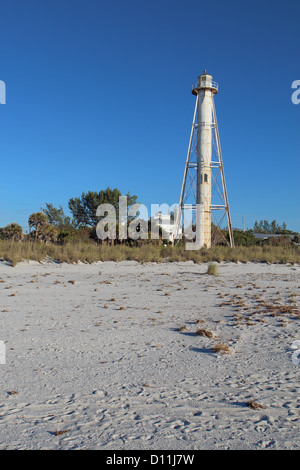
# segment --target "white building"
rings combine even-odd
[[[152,229],[157,226],[161,228],[162,232],[162,238],[170,241],[174,241],[173,240],[175,229],[174,217],[169,213],[170,214],[163,214],[162,212],[158,212],[153,216],[151,218],[151,229]],[[182,233],[179,229],[178,238],[181,238]]]

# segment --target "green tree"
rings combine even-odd
[[[261,233],[279,234],[282,233],[294,233],[286,229],[286,224],[284,221],[281,227],[274,219],[270,224],[267,220],[262,221],[262,219],[259,223],[255,220],[254,228],[254,232]]]
[[[39,230],[42,228],[48,225],[48,219],[46,215],[42,212],[39,212],[31,214],[28,220],[29,227],[35,229],[35,238],[37,241]]]
[[[273,220],[271,223],[271,233],[275,234],[278,233],[279,226],[278,225],[276,222],[276,220]]]
[[[49,225],[43,225],[40,229],[38,236],[39,240],[43,241],[44,242],[50,242],[54,243],[57,241],[58,237],[58,229],[52,225],[48,224]]]
[[[22,228],[19,224],[15,223],[12,223],[3,228],[0,228],[0,238],[6,240],[10,240],[17,241],[21,240],[23,236],[23,232]]]
[[[261,220],[258,222],[259,221],[255,221],[254,228],[254,232],[261,233],[265,233],[265,228],[266,224],[265,223],[266,221]]]
[[[244,231],[246,232],[240,231],[233,231],[234,241],[236,246],[250,246],[258,244],[258,240],[257,240],[252,232],[253,231]]]
[[[270,233],[271,230],[270,225],[268,221],[269,220],[264,220],[263,223],[263,229],[264,233]]]
[[[119,198],[123,194],[116,188],[112,189],[109,187],[106,189],[98,192],[92,191],[85,193],[83,192],[80,198],[71,198],[69,201],[69,208],[73,216],[74,223],[77,227],[86,226],[95,227],[99,221],[99,217],[96,216],[97,207],[102,204],[111,204],[116,210],[117,218],[119,211]],[[130,206],[136,203],[138,197],[127,192],[127,205]]]
[[[56,227],[60,229],[67,229],[73,227],[71,219],[71,217],[65,215],[64,211],[61,205],[59,208],[55,208],[52,203],[46,203],[46,208],[44,209],[44,213],[45,213],[48,219],[49,224]]]

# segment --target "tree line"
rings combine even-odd
[[[52,203],[46,203],[42,211],[36,212],[30,215],[28,219],[28,225],[30,229],[30,233],[24,234],[21,226],[16,223],[12,223],[0,229],[0,239],[17,241],[30,239],[31,240],[64,244],[69,241],[84,241],[93,240],[98,243],[101,243],[96,234],[96,227],[100,219],[96,214],[97,207],[102,204],[110,204],[115,208],[118,221],[119,209],[119,199],[122,194],[119,189],[107,187],[106,189],[98,192],[94,191],[82,192],[81,196],[69,199],[68,206],[71,216],[66,215],[62,207],[54,207]],[[287,229],[285,221],[281,226],[274,220],[270,222],[266,220],[256,220],[253,229],[245,232],[236,230],[234,233],[235,244],[245,246],[266,243],[255,238],[254,233],[259,233],[289,235],[294,233]],[[129,193],[126,194],[128,207],[137,203],[137,196]],[[217,245],[224,243],[228,237],[226,230],[223,230],[223,236],[216,240]],[[291,241],[290,237],[286,237],[281,242],[288,243]],[[295,233],[295,242],[299,243],[298,237]],[[272,240],[267,243],[277,243],[277,241]],[[150,222],[148,222],[149,229],[150,231]],[[212,233],[214,233],[213,226],[212,227]],[[116,241],[118,244],[118,235]],[[160,229],[161,238],[162,233]]]
[[[26,238],[47,242],[58,242],[63,243],[70,240],[76,241],[77,240],[96,239],[96,226],[100,219],[96,215],[97,207],[102,204],[110,204],[115,208],[117,216],[119,211],[119,199],[122,194],[117,188],[112,189],[109,187],[98,192],[94,191],[82,192],[80,197],[71,198],[67,204],[72,216],[66,215],[62,207],[55,208],[52,203],[46,203],[42,211],[36,212],[30,215],[28,219],[28,225],[30,229],[30,233],[24,235],[22,227],[16,223],[12,223],[0,229],[0,239],[8,239],[16,241]],[[137,203],[137,196],[129,193],[126,194],[128,207]]]
[[[256,219],[253,229],[255,233],[277,234],[284,234],[293,233],[292,231],[288,230],[287,229],[286,224],[284,221],[282,225],[280,225],[274,220],[270,222],[267,220],[260,220],[259,223]]]

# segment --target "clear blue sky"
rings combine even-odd
[[[80,196],[83,191],[104,189],[109,186],[137,195],[140,202],[146,205],[178,203],[195,101],[191,92],[191,85],[205,68],[219,84],[219,93],[215,99],[233,226],[242,228],[242,215],[246,216],[246,227],[253,227],[255,219],[285,221],[290,229],[300,231],[299,203],[300,199],[300,105],[291,104],[292,82],[300,79],[300,0],[239,1],[165,0],[2,0],[0,4],[1,24],[0,79],[6,82],[8,104],[0,106],[0,148],[1,170],[0,201],[0,227],[12,222],[19,222],[25,229],[28,216],[48,201],[67,210],[69,197]]]

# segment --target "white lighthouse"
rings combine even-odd
[[[212,150],[212,124],[213,102],[213,97],[218,91],[218,87],[216,83],[212,81],[212,76],[207,74],[205,70],[204,73],[198,77],[198,82],[192,93],[198,97],[198,114],[197,118],[198,122],[197,143],[197,180],[196,203],[196,244],[195,248],[201,248],[205,246],[208,248],[211,246],[211,172]]]
[[[218,92],[218,84],[212,80],[212,76],[205,71],[199,76],[197,82],[192,88],[192,94],[196,96],[196,102],[190,139],[187,156],[176,224],[175,236],[174,241],[179,233],[182,221],[182,217],[187,210],[193,211],[196,228],[195,233],[196,237],[192,249],[200,249],[204,247],[210,248],[212,241],[212,210],[223,210],[227,214],[227,218],[229,237],[228,244],[232,247],[234,246],[225,179],[214,102],[214,97]],[[220,198],[217,204],[214,204],[212,200],[212,192],[214,184],[217,184],[217,175],[212,174],[215,168],[220,175],[222,188],[218,187],[218,191]],[[213,226],[219,229],[218,223]],[[213,150],[216,155],[213,160]]]

